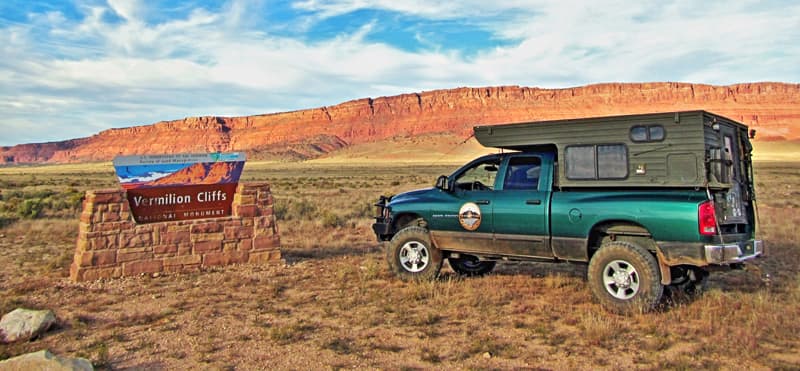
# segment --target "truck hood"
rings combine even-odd
[[[431,187],[429,188],[419,189],[398,194],[392,197],[389,203],[389,206],[407,203],[410,202],[416,202],[427,199],[432,195],[438,191],[435,187]]]

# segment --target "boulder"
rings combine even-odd
[[[56,321],[54,313],[49,310],[33,310],[18,308],[13,311],[3,316],[0,320],[0,342],[7,343],[30,340],[40,335],[49,329]]]
[[[27,354],[8,359],[0,362],[0,370],[27,370],[36,371],[40,370],[55,371],[85,371],[94,370],[90,361],[83,358],[72,358],[60,357],[51,353],[47,350],[42,350],[37,352]]]

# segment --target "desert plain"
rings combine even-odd
[[[429,155],[409,156],[384,150],[388,145],[355,146],[328,158],[301,162],[247,162],[242,181],[267,181],[272,185],[285,265],[234,265],[185,274],[161,274],[79,283],[68,280],[77,235],[81,198],[86,190],[118,186],[110,163],[0,167],[0,311],[4,314],[18,307],[53,310],[59,320],[55,329],[32,341],[0,346],[0,360],[46,348],[59,355],[88,358],[97,369],[432,369],[795,369],[800,367],[800,305],[800,248],[797,244],[797,227],[800,223],[800,167],[793,144],[756,146],[764,149],[755,166],[761,239],[765,239],[768,254],[739,270],[712,273],[708,290],[698,297],[672,297],[654,312],[625,316],[608,313],[593,298],[585,282],[586,265],[503,262],[487,277],[462,278],[446,266],[440,279],[432,282],[402,282],[391,275],[370,227],[377,197],[432,185],[437,175],[450,173],[464,161],[485,151],[472,143],[441,145],[442,138],[420,138],[409,147]]]

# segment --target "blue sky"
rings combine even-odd
[[[204,115],[241,116],[333,105],[353,99],[468,86],[516,85],[549,88],[561,88],[603,82],[677,81],[723,85],[744,82],[765,81],[800,82],[800,1],[633,1],[453,0],[449,1],[395,0],[272,1],[268,0],[195,1],[137,0],[74,0],[52,1],[2,0],[0,10],[0,145],[59,140],[88,136],[105,129]]]

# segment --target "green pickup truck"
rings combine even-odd
[[[498,148],[500,152],[475,159],[447,176],[439,176],[434,187],[380,198],[374,231],[380,241],[385,241],[389,267],[402,279],[432,279],[438,276],[445,258],[456,273],[476,276],[490,272],[498,260],[520,260],[588,263],[588,284],[599,301],[613,311],[650,310],[658,304],[666,286],[691,291],[701,285],[713,267],[735,267],[763,253],[763,243],[756,239],[756,211],[750,138],[756,134],[741,123],[704,111],[692,111],[496,125],[474,127],[475,139],[484,146]]]

